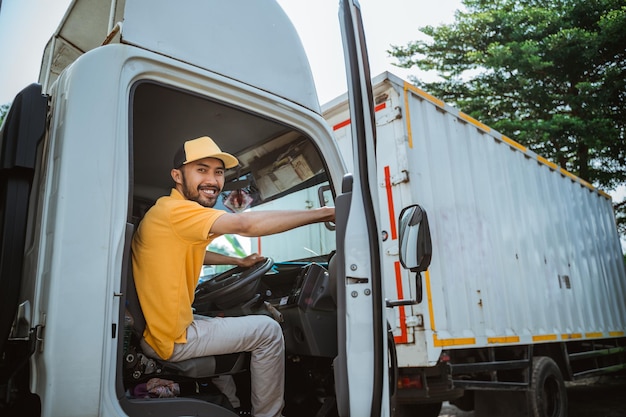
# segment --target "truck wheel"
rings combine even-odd
[[[562,374],[554,360],[548,357],[541,356],[533,358],[533,362],[531,382],[531,390],[528,392],[529,398],[530,416],[534,417],[567,417],[567,394]]]
[[[416,404],[396,404],[395,410],[394,417],[438,417],[441,411],[442,406],[442,402],[436,402],[438,403]]]

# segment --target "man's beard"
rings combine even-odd
[[[205,207],[211,208],[214,207],[217,202],[218,197],[221,190],[219,188],[211,186],[204,186],[201,184],[196,188],[194,189],[188,186],[183,172],[181,171],[182,178],[183,194],[186,199],[197,202],[199,204]],[[207,188],[212,188],[215,190],[215,194],[211,197],[206,195],[199,190]]]

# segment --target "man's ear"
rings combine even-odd
[[[172,168],[171,173],[172,178],[176,184],[182,184],[182,174],[180,170],[178,169],[173,169]]]

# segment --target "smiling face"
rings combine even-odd
[[[175,187],[186,199],[197,202],[205,207],[212,207],[216,204],[219,194],[223,188],[225,179],[224,174],[225,171],[224,164],[221,160],[214,158],[205,158],[200,160],[191,162],[171,171],[172,178],[175,182]]]

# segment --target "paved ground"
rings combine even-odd
[[[626,417],[626,376],[617,377],[613,376],[605,376],[603,377],[591,378],[573,383],[567,383],[567,388],[569,404],[569,413],[568,417]],[[445,402],[439,417],[477,417],[474,412],[464,412]],[[483,416],[486,417],[507,417],[505,416]]]

